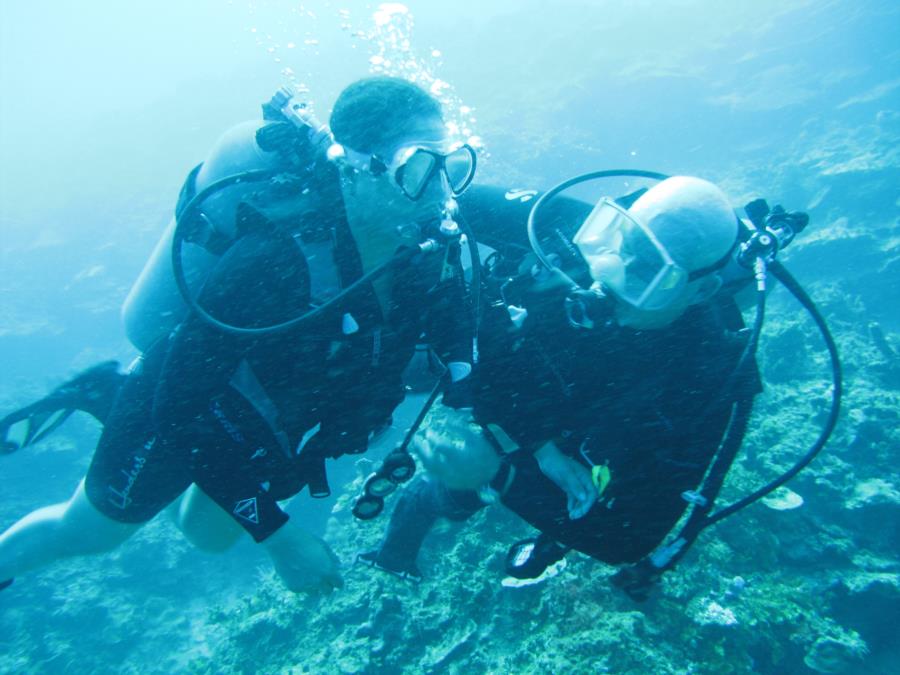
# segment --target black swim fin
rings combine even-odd
[[[563,559],[571,549],[560,544],[542,532],[538,537],[517,541],[508,551],[506,561],[506,574],[510,577],[521,580],[535,579],[541,576],[547,568]]]
[[[115,361],[106,361],[92,367],[54,389],[49,395],[30,405],[9,414],[0,421],[0,454],[8,454],[38,442],[54,431],[75,411],[85,411],[103,424],[126,376],[119,372],[119,363]],[[14,440],[9,437],[10,428],[19,423],[26,424],[24,435],[20,440]]]

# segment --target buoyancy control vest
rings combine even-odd
[[[272,179],[259,182],[237,180],[207,196],[196,213],[199,223],[192,225],[190,243],[179,252],[187,283],[192,286],[201,284],[217,261],[220,254],[240,232],[238,205],[249,203],[270,219],[278,219],[290,211],[297,215],[312,207],[316,197],[314,189],[326,163],[325,153],[332,140],[329,131],[315,119],[305,104],[298,103],[288,90],[280,90],[263,108],[264,118],[235,125],[219,138],[206,159],[189,173],[181,190],[176,211],[123,304],[122,315],[127,337],[137,349],[145,351],[159,339],[170,333],[190,311],[176,282],[172,251],[179,219],[192,198],[219,181],[253,172],[272,172]],[[333,278],[334,274],[325,273],[317,278]]]

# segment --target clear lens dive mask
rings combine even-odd
[[[602,285],[623,301],[640,310],[650,311],[664,309],[680,296],[689,280],[689,273],[674,262],[664,247],[649,228],[612,200],[604,198],[594,208],[572,240],[589,266],[595,285]]]
[[[467,144],[455,144],[449,145],[445,142],[426,142],[403,146],[394,152],[392,159],[388,162],[376,155],[365,155],[344,147],[345,156],[355,168],[368,171],[376,175],[388,173],[406,197],[414,201],[420,199],[432,178],[439,173],[443,174],[453,195],[458,196],[468,187],[474,176],[477,160],[475,150]]]

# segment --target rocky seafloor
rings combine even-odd
[[[507,545],[528,534],[528,528],[500,508],[486,509],[464,526],[444,524],[430,538],[419,561],[426,579],[418,585],[351,563],[357,552],[375,547],[387,518],[364,524],[352,518],[348,506],[362,479],[347,485],[328,520],[326,537],[346,564],[344,589],[322,598],[291,594],[282,587],[259,553],[246,543],[227,556],[206,556],[191,550],[165,518],[158,519],[115,553],[90,560],[70,561],[20,579],[0,596],[0,672],[241,673],[364,672],[861,673],[894,673],[900,663],[900,474],[897,451],[900,441],[900,317],[896,309],[900,279],[900,227],[895,214],[866,210],[873,200],[847,197],[877,194],[896,210],[896,170],[849,171],[818,175],[815,222],[784,258],[827,316],[841,349],[847,386],[840,423],[826,451],[785,489],[707,532],[646,603],[635,603],[609,583],[615,569],[572,553],[563,572],[539,585],[510,589],[500,584]],[[759,359],[767,388],[757,401],[752,428],[722,496],[728,502],[785,470],[816,435],[825,415],[829,391],[827,362],[816,331],[781,289],[773,293]],[[73,485],[88,463],[84,446],[97,431],[86,421],[73,421],[50,442],[5,459],[0,526],[46,500],[46,483]],[[41,391],[2,392],[3,409]],[[22,483],[28,471],[41,477],[42,487]]]

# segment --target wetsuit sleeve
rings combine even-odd
[[[528,217],[537,199],[541,196],[542,192],[532,189],[512,189],[505,187],[485,185],[474,185],[458,198],[461,216],[472,231],[477,241],[498,251],[508,258],[520,258],[531,251],[527,230]],[[583,201],[561,196],[548,201],[541,210],[542,229],[558,227],[572,236],[591,210],[593,205]]]
[[[486,245],[502,252],[509,250],[511,254],[523,255],[530,250],[526,228],[528,215],[539,193],[535,190],[520,190],[488,185],[473,185],[458,199],[461,215],[479,243]]]

